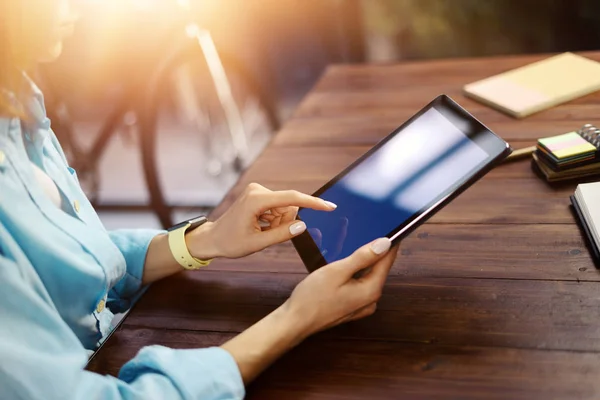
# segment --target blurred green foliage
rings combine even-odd
[[[363,0],[367,30],[392,37],[400,47],[403,58],[432,58],[466,56],[479,56],[510,53],[555,51],[557,41],[560,42],[561,21],[564,11],[568,10],[569,4],[575,5],[577,1],[549,0]],[[572,29],[567,26],[563,29]]]

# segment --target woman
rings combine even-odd
[[[145,285],[181,271],[177,251],[182,251],[200,261],[220,257],[241,257],[289,239],[305,230],[304,222],[294,221],[298,207],[308,207],[326,212],[336,208],[333,204],[293,191],[273,192],[257,184],[251,184],[230,209],[216,221],[205,223],[180,236],[183,249],[175,250],[166,232],[143,230],[107,232],[79,187],[74,171],[69,168],[46,118],[41,93],[23,72],[37,61],[50,61],[60,54],[62,37],[73,29],[67,0],[5,0],[0,6],[0,285],[0,393],[6,399],[79,399],[93,394],[93,398],[236,399],[244,397],[244,386],[277,358],[311,334],[343,322],[373,314],[385,279],[396,254],[385,237],[365,246],[346,259],[330,264],[310,275],[299,284],[285,303],[258,323],[220,347],[204,349],[176,350],[155,346],[145,348],[122,368],[119,379],[84,371],[89,351],[93,351],[109,332],[113,313],[127,308],[130,300]],[[351,278],[356,272],[372,266],[368,274],[359,279]],[[259,219],[269,221],[270,227],[261,229]]]

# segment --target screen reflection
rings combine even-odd
[[[431,108],[396,135],[332,186],[319,196],[324,199],[335,203],[339,206],[334,212],[322,212],[306,209],[299,211],[299,217],[307,223],[308,231],[328,263],[344,258],[361,246],[377,238],[388,234],[421,210],[430,206],[446,195],[449,190],[466,180],[488,158],[488,154],[478,146],[434,108]]]

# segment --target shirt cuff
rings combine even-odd
[[[183,399],[198,399],[224,400],[243,399],[245,395],[245,389],[239,369],[233,357],[226,350],[216,347],[201,349],[175,350],[160,346],[150,346],[142,349],[136,357],[123,366],[118,377],[128,383],[132,383],[148,374],[159,374],[165,376],[177,390]]]
[[[156,236],[166,232],[161,230],[139,229],[131,230],[118,230],[109,232],[112,241],[119,249],[123,255],[126,263],[126,273],[120,281],[113,288],[116,294],[121,298],[127,299],[133,297],[141,288],[146,256],[150,242]]]

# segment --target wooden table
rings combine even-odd
[[[551,186],[534,175],[527,160],[499,166],[401,243],[400,255],[390,274],[376,315],[314,336],[284,357],[248,388],[248,399],[509,399],[550,399],[599,398],[600,390],[600,278],[570,211],[568,196],[576,189],[573,183]],[[249,182],[256,181],[274,190],[293,188],[310,194],[441,92],[451,96],[516,148],[532,145],[538,137],[563,133],[589,122],[600,122],[600,92],[518,121],[461,96],[461,87],[469,82],[535,61],[542,55],[407,63],[392,65],[346,65],[330,67],[274,140],[212,215],[221,214]],[[153,286],[89,367],[94,371],[113,374],[143,346],[154,344],[185,348],[219,345],[280,305],[306,273],[291,244],[287,243],[239,260],[218,260],[208,270],[182,274]],[[586,55],[600,60],[600,52]]]

